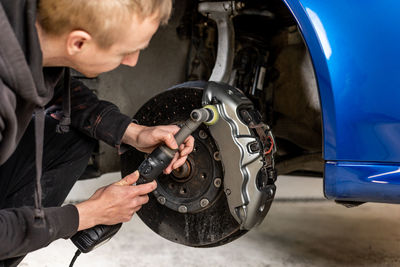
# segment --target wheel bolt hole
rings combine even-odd
[[[203,173],[199,176],[203,179],[206,179],[207,177],[208,176],[204,173]]]
[[[175,186],[173,186],[175,185],[171,183],[167,186],[171,189],[174,189]]]
[[[179,194],[183,194],[182,195],[187,193],[187,189],[182,187],[179,192],[181,193]]]

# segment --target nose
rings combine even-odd
[[[126,65],[132,67],[134,67],[137,63],[139,55],[139,51],[134,53],[133,54],[127,55],[124,57],[121,63],[122,65]]]

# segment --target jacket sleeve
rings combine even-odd
[[[120,146],[122,137],[131,121],[131,118],[121,113],[117,106],[107,101],[99,100],[95,94],[81,82],[75,79],[72,79],[71,84],[71,125],[86,134],[94,138],[102,141],[114,147],[119,148]]]
[[[76,207],[72,205],[65,205],[67,206],[52,208],[45,208],[45,225],[41,226],[34,223],[34,212],[32,208],[27,207],[7,209],[0,210],[0,260],[22,256],[30,252],[46,246],[53,241],[60,238],[68,238],[75,234],[77,230],[79,222],[79,216]]]

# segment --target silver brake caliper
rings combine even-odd
[[[209,83],[203,94],[203,105],[212,104],[216,106],[221,118],[219,122],[214,125],[210,126],[210,131],[213,137],[217,142],[224,168],[224,189],[231,214],[240,225],[241,229],[248,230],[261,222],[267,213],[275,194],[276,188],[274,184],[276,179],[276,175],[273,156],[276,150],[274,139],[270,131],[268,126],[262,123],[259,113],[255,110],[252,103],[240,90],[225,84],[213,82]]]
[[[230,213],[240,225],[240,229],[249,230],[261,222],[267,213],[275,194],[276,188],[274,184],[276,177],[273,156],[276,150],[274,140],[268,126],[262,123],[259,115],[252,103],[240,90],[220,82],[227,83],[231,78],[234,55],[234,29],[232,19],[243,6],[239,1],[224,1],[222,2],[203,2],[199,4],[199,11],[215,21],[218,29],[218,49],[216,62],[208,86],[203,93],[203,105],[212,104],[216,106],[222,120],[209,128],[218,145],[224,168],[224,190],[227,197]]]

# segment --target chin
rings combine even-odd
[[[77,69],[75,70],[77,71],[83,75],[88,78],[96,78],[100,73],[87,72]]]
[[[86,76],[84,77],[91,78],[95,78],[99,75],[101,74],[94,74],[92,73],[88,74],[82,73]]]
[[[112,68],[108,68],[102,67],[104,68],[98,68],[96,69],[92,68],[88,70],[89,69],[81,68],[76,68],[74,69],[83,75],[88,78],[95,78],[101,74],[107,72],[116,68],[117,67]]]

